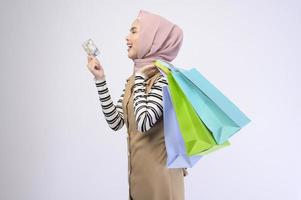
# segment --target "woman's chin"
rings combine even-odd
[[[128,53],[128,58],[133,59],[131,54]]]
[[[128,54],[128,58],[132,59],[132,60],[137,58],[137,56],[133,54],[129,51]]]

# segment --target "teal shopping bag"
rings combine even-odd
[[[244,126],[250,122],[250,119],[233,103],[226,97],[212,84],[194,68],[187,70],[180,68],[175,67],[170,64],[166,62],[160,61],[171,70],[173,76],[187,98],[190,102],[200,118],[211,132],[214,138],[218,144],[221,144],[228,140],[230,137],[238,131]]]

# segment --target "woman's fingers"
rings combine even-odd
[[[88,64],[91,65],[99,64],[99,61],[97,60],[98,59],[93,56],[89,55],[87,56],[88,62]]]

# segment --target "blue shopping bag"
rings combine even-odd
[[[163,111],[164,129],[164,133],[165,143],[167,154],[167,167],[170,168],[190,168],[203,156],[193,156],[189,157],[186,153],[184,141],[180,132],[176,117],[175,111],[174,111],[168,87],[167,86],[163,86],[162,91],[163,89]]]
[[[218,144],[221,144],[228,140],[231,136],[241,129],[244,126],[250,122],[250,119],[236,106],[226,97],[212,84],[194,68],[187,70],[180,68],[175,67],[169,63],[159,60],[162,64],[170,69],[176,81],[184,93],[191,103],[198,115],[211,132],[214,138]]]

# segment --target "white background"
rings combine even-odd
[[[8,1],[1,0],[0,5],[0,87],[1,93],[0,116],[0,200],[91,200],[102,199],[111,200],[128,199],[126,127],[117,132],[112,131],[107,124],[102,113],[92,75],[86,67],[87,59],[80,43],[91,37],[100,48],[101,54],[99,58],[104,67],[110,92],[116,102],[124,86],[125,80],[132,72],[133,62],[128,58],[125,38],[132,23],[141,8],[160,15],[179,25],[184,30],[184,41],[178,56],[172,63],[185,68],[195,67],[239,107],[252,121],[230,140],[231,146],[202,158],[185,179],[186,199],[191,200],[281,200],[301,200],[300,126],[301,122],[300,93],[300,13],[301,3],[297,1],[238,0],[220,1],[107,1],[37,1]]]

